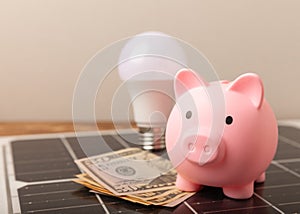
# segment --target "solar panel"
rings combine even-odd
[[[91,146],[90,155],[108,152],[108,149],[102,141],[108,142],[113,150],[117,150],[137,145],[133,142],[138,141],[138,136],[131,133],[122,138],[116,134],[112,133],[105,134],[101,137],[93,133],[87,133],[83,136],[77,137],[73,135],[55,135],[44,137],[26,137],[12,141],[3,147],[2,161],[7,185],[6,189],[8,198],[7,202],[9,211],[13,213],[134,213],[300,213],[300,130],[296,128],[287,126],[279,126],[279,144],[277,153],[266,173],[267,179],[265,183],[255,185],[255,192],[253,197],[247,200],[233,200],[223,195],[221,188],[205,187],[199,192],[176,207],[170,208],[155,206],[146,206],[129,202],[113,197],[90,193],[88,189],[71,181],[80,171],[74,163],[74,159],[86,157],[80,144]]]

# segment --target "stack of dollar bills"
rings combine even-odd
[[[73,179],[74,182],[81,184],[93,190],[93,192],[118,197],[133,202],[140,203],[146,205],[160,205],[170,207],[176,206],[194,194],[194,192],[185,192],[176,188],[175,184],[176,176],[176,172],[172,167],[170,161],[164,158],[147,151],[137,148],[128,148],[121,150],[112,152],[90,157],[77,160],[75,162],[83,172],[83,173],[76,176],[77,178]]]

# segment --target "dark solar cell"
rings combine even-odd
[[[300,182],[299,178],[296,176],[292,174],[288,173],[284,170],[274,165],[271,165],[266,172],[266,180],[264,183],[260,184],[256,184],[256,186],[257,188],[270,186],[279,185],[296,184]]]
[[[60,182],[62,183],[57,183],[33,185],[28,185],[18,190],[20,200],[20,204],[22,213],[30,213],[34,212],[49,213],[80,213],[79,210],[83,213],[95,213],[96,211],[100,213],[104,211],[94,194],[90,193],[86,188],[73,182]]]
[[[77,137],[73,137],[67,138],[67,139],[77,158],[82,158],[87,156],[91,156],[98,155],[104,153],[122,149],[124,149],[124,146],[112,136],[108,135],[109,136],[99,136],[95,135],[93,136]]]
[[[275,186],[267,188],[257,190],[257,193],[262,197],[268,201],[279,209],[286,213],[299,213],[300,211],[300,183],[297,184],[288,186],[281,185],[283,186]]]
[[[278,145],[276,154],[274,158],[275,160],[284,159],[300,158],[300,145],[299,148],[298,148],[292,145],[287,143],[285,139],[283,139],[279,138],[279,143]]]
[[[80,173],[77,167],[72,158],[60,139],[42,139],[37,140],[31,140],[15,141],[11,143],[13,154],[15,174],[17,180],[30,182],[35,181],[41,181],[59,179],[72,178],[76,174]]]
[[[286,126],[279,126],[279,135],[283,137],[285,137],[296,142],[300,145],[300,129],[294,127]]]

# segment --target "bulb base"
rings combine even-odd
[[[138,127],[139,129],[139,140],[143,149],[146,150],[160,150],[165,149],[165,128],[161,127]]]

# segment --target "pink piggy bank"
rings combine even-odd
[[[265,171],[274,157],[277,148],[278,132],[276,119],[270,106],[264,98],[264,91],[262,81],[256,74],[248,73],[240,76],[232,82],[224,81],[207,83],[191,70],[183,69],[176,74],[174,86],[176,100],[176,104],[172,110],[169,117],[166,130],[166,146],[169,157],[177,172],[176,186],[180,189],[186,191],[199,191],[202,185],[221,187],[226,196],[237,199],[243,199],[250,198],[254,191],[254,182],[263,182],[265,178]],[[222,94],[219,98],[215,96],[218,86]],[[223,101],[217,102],[221,96]],[[217,103],[223,103],[218,108]]]

